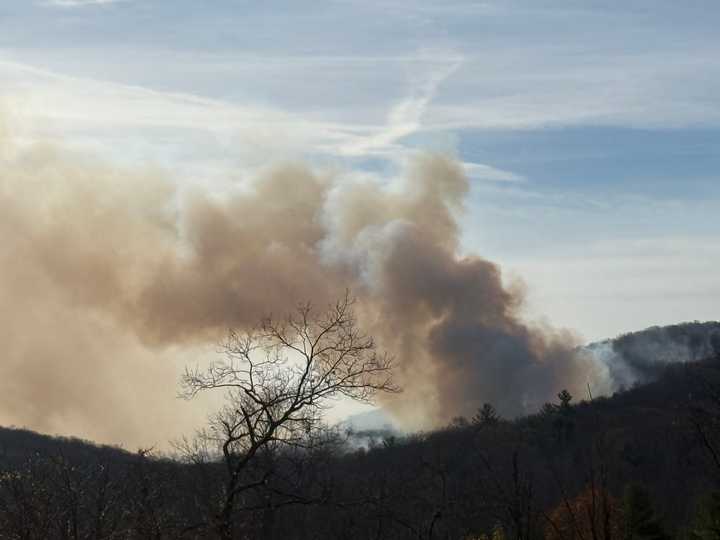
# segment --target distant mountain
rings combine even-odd
[[[351,446],[359,448],[370,448],[402,434],[402,431],[392,417],[385,411],[380,408],[366,412],[355,414],[350,416],[339,424],[348,436],[348,441]]]
[[[720,321],[700,322],[695,321],[666,326],[654,326],[640,331],[628,333],[615,338],[587,344],[584,349],[592,355],[596,361],[606,369],[611,391],[616,391],[656,380],[668,364],[693,362],[720,354]]]
[[[385,411],[381,409],[376,409],[371,411],[355,414],[350,416],[342,422],[342,425],[355,431],[378,430],[398,431],[399,427],[393,418]]]

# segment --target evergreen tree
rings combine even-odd
[[[475,425],[483,427],[490,426],[494,426],[498,424],[500,420],[500,418],[495,409],[490,403],[484,403],[472,420]]]
[[[561,404],[555,406],[555,410],[558,414],[553,421],[553,426],[559,441],[567,441],[571,438],[574,431],[574,423],[572,418],[571,418],[573,410],[570,404],[573,396],[565,389],[558,394],[558,398]]]
[[[564,388],[557,396],[560,402],[559,408],[561,412],[565,412],[569,411],[571,406],[570,403],[573,398],[571,394]]]

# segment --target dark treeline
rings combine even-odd
[[[445,429],[405,436],[379,431],[352,433],[324,426],[321,413],[330,398],[341,396],[366,402],[379,392],[397,392],[392,379],[392,359],[376,350],[374,341],[356,326],[352,298],[347,295],[321,314],[304,304],[285,319],[265,319],[255,332],[230,334],[221,359],[204,370],[188,370],[183,377],[183,392],[188,399],[204,391],[224,391],[227,402],[195,436],[176,442],[173,457],[163,457],[146,448],[133,453],[74,439],[45,437],[25,430],[0,430],[0,539],[273,539],[620,540],[680,538],[690,540],[720,539],[720,357],[716,352],[717,326],[688,324],[621,336],[611,346],[622,357],[609,357],[610,365],[646,369],[648,383],[604,397],[578,399],[565,390],[533,416],[504,420],[488,402],[471,418],[456,418]],[[679,355],[675,362],[660,355],[670,350]]]
[[[233,510],[233,538],[286,539],[524,539],[539,538],[593,540],[641,538],[719,538],[720,489],[720,360],[710,359],[698,363],[668,366],[659,381],[605,398],[577,401],[565,393],[535,416],[510,421],[502,420],[488,404],[473,419],[457,419],[446,429],[404,437],[387,437],[369,448],[354,448],[346,435],[328,430],[311,444],[266,445],[242,474],[243,489]],[[202,449],[202,441],[187,442],[180,459],[159,458],[144,450],[134,454],[71,439],[53,439],[25,431],[5,429],[0,434],[0,539],[215,538],[219,534],[212,526],[223,504],[227,482],[227,466]]]

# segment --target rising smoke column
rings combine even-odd
[[[363,185],[337,187],[337,200],[329,203],[335,220],[329,231],[335,241],[328,250],[346,262],[360,283],[375,322],[373,331],[397,357],[405,396],[393,407],[415,426],[436,425],[456,415],[471,415],[485,400],[493,403],[502,414],[512,416],[534,411],[545,401],[552,401],[561,389],[568,388],[577,395],[595,374],[587,358],[575,350],[576,339],[570,332],[529,326],[521,320],[523,296],[521,287],[505,288],[499,266],[478,256],[459,256],[460,231],[456,219],[469,188],[468,181],[455,161],[424,155],[410,166],[398,191],[390,193]]]
[[[278,165],[244,184],[214,191],[182,190],[161,172],[123,170],[43,145],[20,151],[4,140],[0,173],[0,285],[4,309],[0,332],[4,358],[0,366],[0,422],[22,424],[48,431],[75,432],[108,440],[145,440],[156,429],[146,421],[149,410],[166,425],[178,421],[171,403],[175,381],[169,359],[218,340],[229,327],[248,328],[268,313],[283,314],[299,301],[312,300],[320,309],[349,289],[358,297],[361,322],[397,360],[397,380],[405,391],[385,404],[411,427],[430,427],[459,414],[470,415],[484,400],[494,403],[505,416],[532,411],[564,387],[578,393],[592,375],[584,358],[573,353],[576,344],[570,333],[530,326],[522,321],[522,291],[503,286],[499,267],[483,258],[459,255],[460,232],[457,219],[470,186],[459,165],[445,156],[417,156],[397,180],[388,184],[358,173],[322,174],[300,164]]]

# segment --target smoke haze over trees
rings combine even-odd
[[[513,420],[500,418],[486,406],[475,423],[461,422],[437,430],[404,437],[388,437],[365,449],[346,444],[343,434],[328,432],[311,445],[269,446],[242,473],[245,489],[232,514],[235,538],[290,539],[444,539],[515,538],[519,539],[614,538],[618,540],[716,538],[720,468],[715,458],[720,444],[719,406],[720,366],[716,357],[693,363],[669,363],[655,382],[589,402],[563,392],[538,414]],[[0,538],[192,538],[218,538],[211,526],[224,497],[227,474],[224,464],[197,453],[184,461],[162,459],[145,450],[135,454],[70,439],[53,439],[24,431],[0,428]]]
[[[77,441],[51,441],[26,432],[8,430],[0,454],[0,523],[7,538],[450,538],[635,538],[640,532],[709,535],[717,515],[717,459],[720,437],[717,394],[718,323],[694,323],[651,329],[581,348],[572,333],[524,321],[522,286],[504,283],[498,265],[460,251],[458,217],[470,185],[458,164],[444,156],[418,155],[393,182],[352,172],[331,174],[296,164],[277,166],[243,182],[217,189],[182,188],[156,171],[122,170],[47,146],[22,147],[6,140],[0,177],[0,277],[5,301],[15,309],[4,313],[0,335],[5,347],[0,379],[2,423],[22,423],[48,431],[77,432],[133,444],[148,437],[164,440],[163,428],[188,431],[200,421],[177,415],[157,390],[174,382],[172,356],[186,361],[233,326],[240,335],[251,335],[259,318],[274,314],[307,339],[313,332],[281,316],[300,300],[312,300],[308,306],[330,306],[349,287],[358,298],[352,320],[396,362],[393,376],[403,393],[377,396],[407,426],[427,429],[406,437],[379,432],[361,442],[323,425],[319,414],[298,415],[292,400],[315,405],[317,394],[298,392],[292,381],[323,381],[323,371],[283,371],[285,362],[270,363],[279,370],[256,374],[264,384],[243,387],[234,381],[239,395],[215,417],[215,429],[187,441],[177,459],[154,458],[150,449],[131,454],[113,448],[96,449]],[[190,371],[186,382],[223,388],[222,372]],[[648,381],[655,381],[609,398],[598,395]],[[265,399],[257,412],[247,408],[254,396]],[[343,358],[342,340],[329,348]],[[292,404],[283,414],[278,395]],[[296,343],[275,332],[284,345]],[[263,445],[243,444],[257,436]]]
[[[590,359],[576,350],[577,340],[570,332],[524,322],[522,286],[503,283],[500,267],[478,256],[460,253],[458,220],[470,185],[459,164],[444,156],[418,154],[392,182],[360,172],[324,172],[299,164],[278,165],[245,180],[214,188],[182,188],[158,170],[125,170],[45,144],[22,146],[7,135],[2,140],[0,179],[0,281],[9,309],[0,325],[5,358],[0,369],[0,421],[54,432],[79,433],[105,440],[155,443],[169,435],[176,417],[173,392],[158,393],[158,389],[170,388],[177,364],[167,358],[187,359],[220,338],[227,328],[248,328],[260,318],[307,300],[325,306],[349,287],[358,298],[358,317],[362,326],[397,360],[396,379],[405,392],[382,402],[408,427],[430,427],[458,415],[471,415],[484,402],[492,402],[502,415],[512,416],[535,410],[564,387],[578,394],[595,375]],[[150,411],[161,432],[138,420]]]

